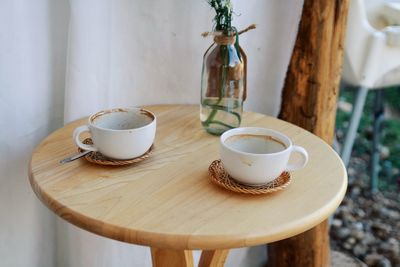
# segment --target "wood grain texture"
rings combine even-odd
[[[270,244],[268,244],[268,266],[270,267],[274,266],[279,267],[299,266],[310,267],[322,267],[330,265],[329,230],[328,222],[324,220],[324,222],[313,228],[305,232],[290,238]]]
[[[295,144],[305,147],[309,152],[310,160],[305,168],[293,173],[293,180],[290,186],[281,192],[263,196],[250,196],[231,192],[218,187],[209,181],[207,171],[212,161],[219,158],[219,138],[208,134],[202,129],[199,120],[199,106],[172,106],[164,105],[146,107],[157,115],[157,132],[152,156],[139,164],[122,167],[109,167],[92,164],[82,159],[63,165],[59,164],[59,160],[75,152],[76,148],[71,137],[74,127],[87,123],[85,119],[73,122],[56,131],[42,141],[33,153],[30,164],[30,181],[33,189],[42,202],[61,217],[75,225],[94,233],[125,242],[161,248],[178,249],[202,249],[209,250],[242,247],[272,242],[296,235],[309,229],[327,218],[337,208],[345,193],[347,182],[346,171],[338,155],[325,142],[306,131],[281,120],[260,114],[249,112],[244,113],[243,126],[256,126],[276,129],[291,137]]]
[[[153,267],[192,267],[194,266],[193,259],[192,251],[184,250],[162,249],[156,248],[151,248],[152,262]]]
[[[349,0],[305,0],[297,38],[288,70],[282,95],[282,104],[279,117],[284,120],[295,124],[315,134],[330,144],[333,140],[335,123],[337,97],[339,93],[339,84],[342,66],[343,54],[343,48],[346,26]],[[328,223],[324,222],[311,230],[295,237],[272,244],[269,249],[272,253],[268,256],[271,260],[270,266],[277,266],[281,267],[298,266],[318,267],[330,265],[329,248]]]
[[[329,143],[333,140],[333,136],[335,124],[336,104],[339,91],[339,83],[341,75],[343,55],[343,48],[346,26],[349,0],[305,0],[297,38],[287,73],[282,95],[282,104],[279,117],[310,131]]]
[[[223,267],[229,252],[229,250],[206,250],[202,252],[198,267]]]

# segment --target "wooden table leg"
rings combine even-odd
[[[330,248],[329,246],[328,221],[324,221],[324,222],[305,232],[294,237],[268,244],[268,267],[291,267],[295,266],[310,267],[326,267],[330,266]]]
[[[199,264],[199,267],[223,267],[229,252],[229,250],[206,250],[202,252]]]
[[[189,250],[179,250],[167,249],[151,248],[151,251],[153,267],[192,267],[194,266],[192,252]]]

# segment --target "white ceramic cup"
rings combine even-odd
[[[138,157],[144,154],[152,145],[155,137],[156,129],[156,118],[154,114],[147,110],[139,108],[118,108],[101,111],[89,117],[88,121],[88,125],[81,126],[75,129],[73,133],[73,138],[77,146],[84,150],[97,151],[110,158],[123,160]],[[80,140],[81,133],[89,131],[94,145],[89,145],[83,144]]]
[[[294,145],[288,137],[281,133],[267,128],[249,127],[231,129],[220,136],[220,154],[222,163],[225,169],[232,178],[244,184],[253,185],[259,185],[267,183],[277,178],[284,171],[292,171],[297,170],[305,166],[308,160],[308,152],[302,147]],[[301,157],[301,161],[297,163],[289,164],[289,159],[292,152],[300,153]]]

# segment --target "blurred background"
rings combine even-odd
[[[341,88],[338,103],[336,122],[336,147],[348,168],[349,186],[345,199],[337,210],[331,222],[331,247],[362,261],[369,266],[400,266],[400,158],[400,0],[350,0]]]
[[[150,252],[147,248],[109,240],[79,229],[58,218],[37,199],[29,185],[27,170],[31,153],[43,138],[64,124],[106,108],[120,106],[136,106],[165,103],[199,103],[202,56],[213,40],[201,38],[201,33],[212,29],[213,12],[205,0],[188,1],[180,0],[36,0],[1,0],[0,5],[0,211],[0,266],[151,266]],[[349,188],[345,199],[331,220],[331,247],[346,254],[362,266],[400,266],[400,118],[400,58],[399,49],[400,1],[370,0],[351,0],[348,31],[345,50],[344,71],[337,112],[335,149],[342,155],[347,143],[354,143],[348,151]],[[257,29],[241,36],[241,44],[248,56],[248,97],[244,108],[276,117],[280,108],[282,88],[297,32],[303,1],[291,0],[233,0],[235,15],[233,23],[240,30],[255,22]],[[264,266],[266,259],[265,245],[257,248],[232,250],[225,266]]]

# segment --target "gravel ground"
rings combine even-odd
[[[352,158],[348,169],[349,181],[348,191],[342,203],[335,213],[332,219],[330,232],[332,249],[343,252],[359,259],[364,262],[369,266],[390,267],[400,267],[400,196],[399,192],[381,192],[374,194],[370,193],[368,168],[369,156]]]

